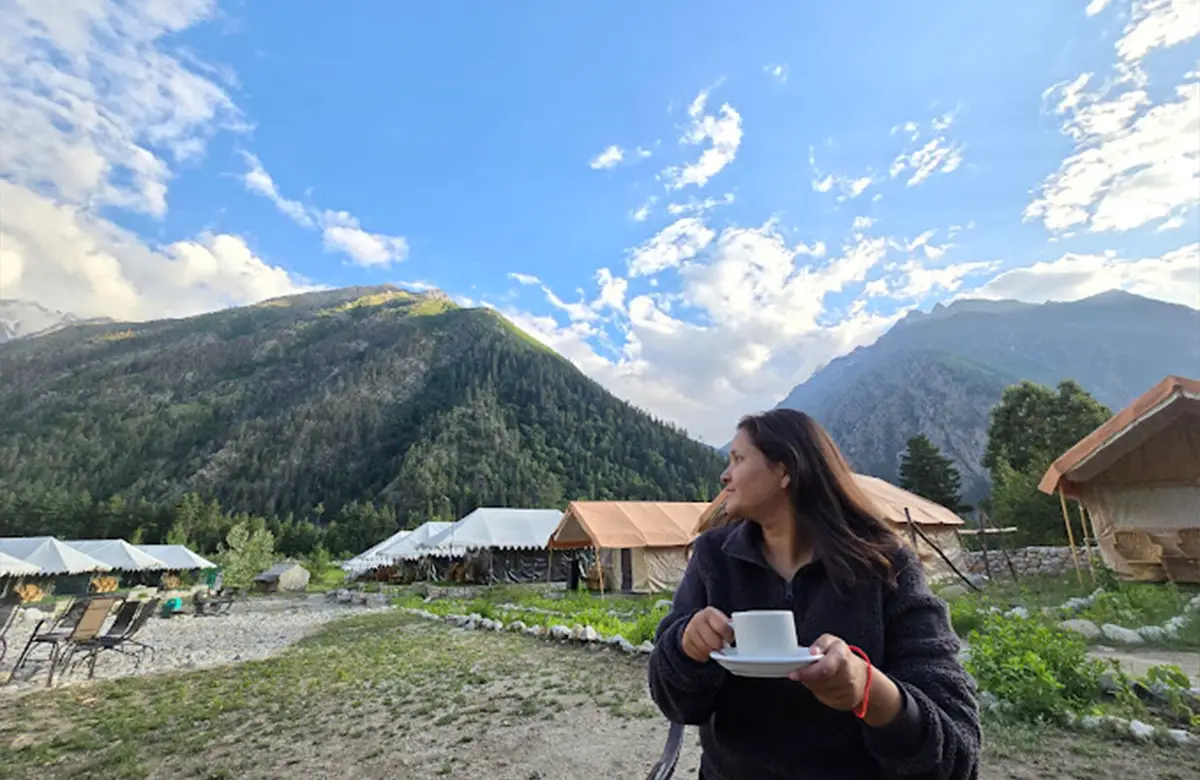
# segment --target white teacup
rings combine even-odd
[[[759,657],[767,657],[794,656],[799,650],[793,613],[785,610],[754,610],[733,613],[731,621],[734,632],[738,655],[752,658]]]

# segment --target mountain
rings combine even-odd
[[[0,299],[0,343],[14,339],[50,332],[80,320],[71,314],[48,309],[36,303],[13,299]]]
[[[892,481],[897,477],[900,456],[909,438],[923,432],[953,460],[963,474],[964,495],[973,500],[988,491],[988,474],[980,463],[986,443],[990,412],[1007,386],[1028,379],[1051,387],[1071,377],[1116,412],[1170,373],[1200,377],[1200,311],[1121,292],[1111,292],[1071,303],[1028,304],[1012,301],[961,300],[907,316],[871,345],[834,360],[792,391],[778,406],[807,410],[827,428],[857,469]]]
[[[0,497],[37,492],[170,502],[191,491],[219,501],[224,508],[266,515],[306,514],[316,506],[330,517],[349,502],[368,500],[389,505],[408,524],[439,514],[463,514],[479,505],[553,506],[567,499],[704,499],[717,482],[722,463],[710,449],[611,395],[565,360],[490,310],[457,308],[443,293],[416,294],[386,286],[310,293],[180,320],[72,325],[42,336],[0,344]]]

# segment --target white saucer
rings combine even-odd
[[[710,657],[734,675],[755,678],[781,678],[796,670],[819,660],[823,656],[811,654],[808,648],[799,648],[795,654],[765,657],[754,657],[740,656],[736,647],[730,647],[720,651],[711,652]]]

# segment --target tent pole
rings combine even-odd
[[[598,570],[598,581],[600,589],[600,594],[603,598],[605,590],[605,582],[603,564],[599,547],[595,548],[597,572]]]
[[[1080,568],[1076,546],[1065,499],[1065,496],[1060,485],[1058,490],[1061,508],[1074,566],[1079,584],[1083,585],[1082,573]]]
[[[1079,501],[1079,509],[1083,539],[1083,543],[1088,567],[1093,585],[1096,583],[1096,575],[1091,548],[1091,540],[1085,514],[1085,508],[1083,502]]]
[[[548,584],[552,582],[553,548],[548,548],[547,552],[548,554],[548,567],[547,576],[546,580]]]

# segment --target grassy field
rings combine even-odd
[[[327,778],[493,778],[497,780],[596,778],[642,780],[660,751],[666,728],[645,691],[645,659],[591,647],[566,647],[506,633],[463,632],[399,613],[345,619],[295,646],[276,659],[192,673],[80,685],[0,702],[0,778],[121,780],[193,778],[197,780],[292,778],[311,775]],[[1193,749],[1104,742],[1095,737],[988,721],[985,779],[1050,777],[1101,780],[1136,777],[1182,780],[1192,776],[1200,753]],[[694,738],[690,737],[676,777],[691,780],[699,761]]]

